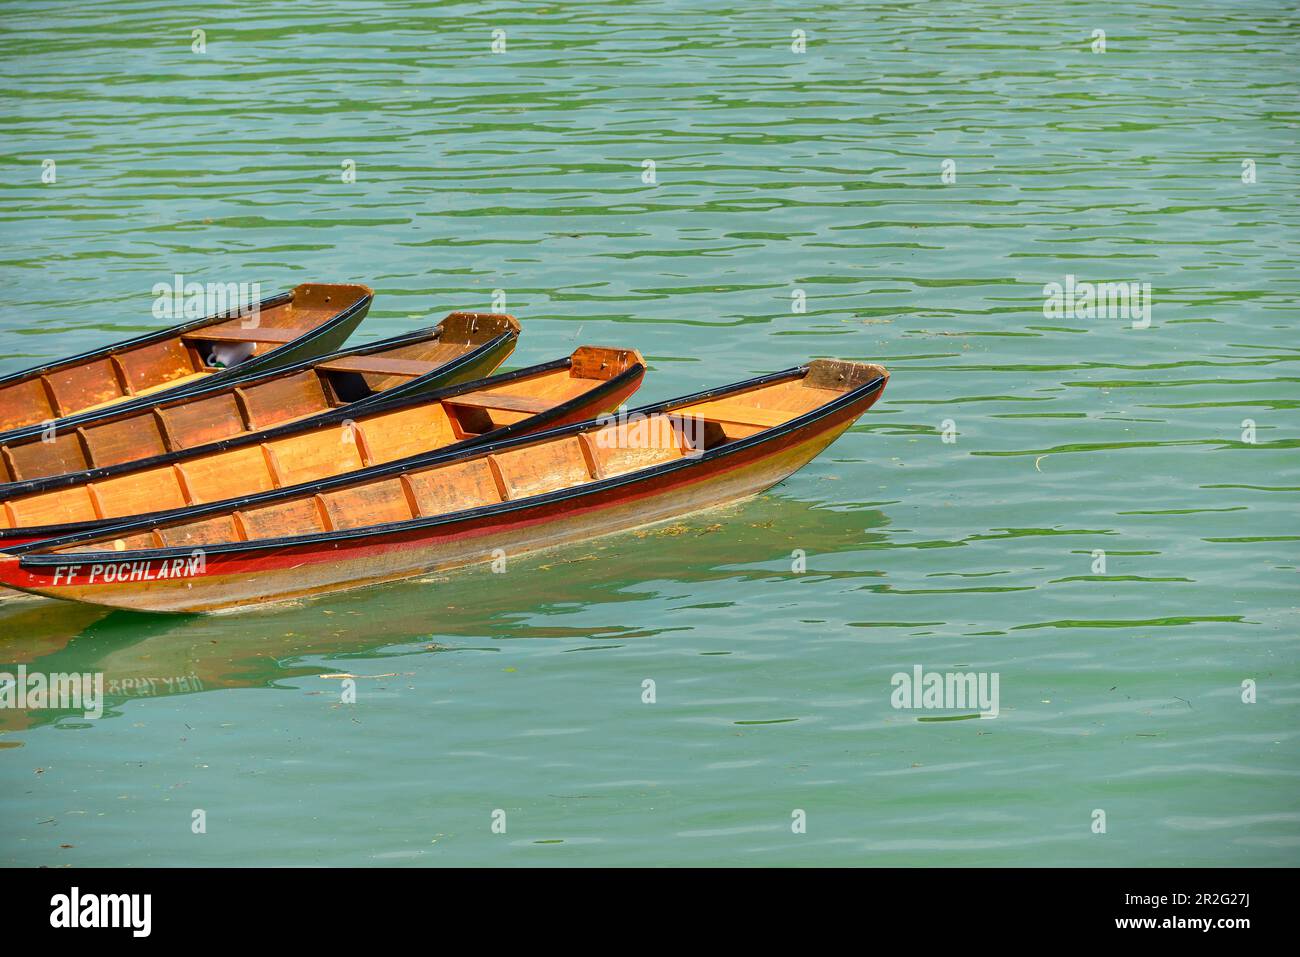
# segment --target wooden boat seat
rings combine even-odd
[[[360,355],[347,357],[320,364],[319,368],[326,371],[351,372],[390,375],[413,378],[426,374],[436,368],[438,364],[425,361]]]
[[[719,422],[763,429],[781,425],[794,416],[792,412],[757,408],[742,402],[728,401],[718,401],[700,405],[688,410],[683,410],[684,414],[695,415]]]
[[[475,408],[534,414],[544,412],[554,407],[555,403],[544,399],[490,392],[480,391],[449,397],[444,400],[446,404]]]
[[[220,342],[252,342],[286,344],[308,333],[313,329],[305,327],[278,328],[274,327],[238,328],[223,328],[216,327],[208,329],[200,329],[184,333],[183,338],[187,340],[196,340]]]

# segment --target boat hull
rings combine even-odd
[[[530,504],[503,514],[457,517],[427,526],[375,530],[324,546],[314,543],[261,547],[234,553],[194,553],[193,559],[74,565],[79,557],[67,555],[67,564],[21,567],[18,557],[0,557],[0,578],[26,592],[138,611],[181,613],[209,612],[332,592],[467,566],[612,534],[728,504],[757,494],[787,478],[818,455],[875,401],[875,395],[802,425],[772,440],[737,448],[665,473],[657,473],[572,496]],[[503,587],[510,587],[509,572],[499,578]]]
[[[42,597],[18,591],[10,588],[0,587],[0,603],[20,599]],[[41,540],[39,537],[22,536],[0,542],[0,549],[6,546],[13,547]]]
[[[454,447],[468,451],[478,445],[586,421],[616,409],[635,394],[643,380],[644,368],[638,352],[624,350],[619,353],[635,356],[633,367],[604,381],[592,379],[593,387],[545,410],[482,434],[461,439]],[[131,519],[151,518],[161,522],[172,516],[166,511],[150,513],[111,513],[100,519],[54,524],[32,524],[0,529],[0,553],[30,543],[111,527]],[[283,428],[249,436],[237,445],[245,447],[255,444],[261,434],[271,440],[279,433],[289,437],[329,430],[328,442],[337,446],[336,430],[340,421],[354,423],[353,435],[372,420],[367,415],[382,416],[383,411],[354,411],[363,404],[356,403],[331,415],[329,421],[315,427],[310,419],[299,429]],[[153,472],[169,467],[175,469],[203,456],[203,448],[173,455],[143,463],[145,472]],[[475,360],[458,371],[458,375],[467,376],[470,368],[490,369],[508,354],[512,343],[506,341],[496,351],[468,357]],[[466,389],[490,388],[519,376],[526,383],[532,370],[545,370],[559,364],[550,363],[492,378],[475,378]],[[90,472],[67,479],[87,477],[85,481],[47,482],[56,494],[73,488],[83,494],[97,483],[89,480]],[[5,486],[0,486],[0,509],[23,515],[22,497],[5,498]],[[225,494],[213,497],[234,499],[256,492],[255,485],[231,485]],[[421,407],[417,397],[403,396],[398,403],[388,402],[389,409],[409,409]],[[167,500],[169,489],[158,487],[153,501]],[[453,403],[464,390],[444,393],[446,403]],[[118,482],[132,474],[130,468],[116,468]],[[419,452],[438,450],[438,443],[421,446]],[[221,449],[223,442],[207,448]],[[235,443],[228,443],[226,449],[237,447]]]
[[[328,370],[333,362],[383,360],[411,349],[440,345],[445,324],[460,317],[473,319],[477,314],[454,313],[435,328],[388,339],[229,382],[205,383],[203,388],[142,407],[113,407],[75,420],[76,428],[56,424],[47,431],[38,429],[0,434],[0,496],[14,492],[17,484],[145,460],[323,415],[343,406],[328,401]],[[385,384],[366,397],[344,404],[357,414],[394,398],[421,395],[487,376],[512,353],[518,338],[518,324],[512,317],[491,317],[509,321],[502,324],[505,331],[477,344],[467,339],[455,357],[428,360],[428,371],[400,384]]]
[[[373,298],[373,290],[360,284],[302,284],[289,293],[269,298],[258,305],[259,313],[284,317],[299,311],[313,315],[309,325],[292,329],[297,335],[287,341],[277,337],[271,340],[257,330],[280,330],[270,318],[266,327],[252,322],[246,332],[225,328],[241,317],[231,312],[161,330],[58,361],[0,377],[0,442],[8,442],[55,427],[66,430],[103,414],[142,408],[197,392],[216,384],[235,383],[338,350],[366,316]],[[284,342],[225,369],[197,365],[204,339],[215,333],[227,342]],[[343,301],[328,305],[341,296]]]
[[[578,423],[614,410],[629,399],[641,385],[644,370],[640,357],[632,352],[636,359],[631,368],[590,390],[560,404],[552,410],[533,415],[480,437],[463,439],[465,449],[497,439]],[[0,552],[35,542],[121,523],[127,516],[38,528],[0,528]],[[455,374],[459,377],[470,377],[474,368],[489,372],[510,353],[513,341],[506,341],[481,352],[474,352]],[[0,588],[0,602],[39,597],[7,588]],[[480,378],[473,380],[485,386],[517,376],[528,376],[529,368],[496,379]],[[173,462],[183,462],[185,456],[172,456]],[[357,420],[365,422],[365,415],[357,415]],[[454,399],[457,393],[451,393],[447,399]],[[6,507],[1,497],[0,507]]]

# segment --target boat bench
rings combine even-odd
[[[449,397],[443,400],[446,404],[473,408],[535,414],[547,411],[554,407],[555,403],[545,399],[527,397],[487,391],[477,391]]]
[[[286,344],[311,332],[313,328],[301,328],[251,327],[249,328],[226,328],[199,329],[184,333],[182,338],[186,340],[197,340],[217,342],[252,342]]]
[[[319,364],[318,368],[324,371],[365,373],[400,376],[410,378],[422,376],[437,367],[434,363],[416,360],[367,356],[362,355],[346,357]]]
[[[792,412],[757,408],[744,403],[736,402],[719,401],[700,405],[688,411],[683,409],[682,414],[691,414],[722,423],[765,429],[783,424],[794,416]]]

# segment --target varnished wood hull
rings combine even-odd
[[[875,380],[812,412],[698,455],[555,492],[423,520],[371,526],[325,536],[247,541],[186,552],[176,548],[124,553],[118,561],[112,552],[69,553],[73,540],[33,546],[47,552],[0,558],[0,582],[39,594],[120,608],[159,612],[207,612],[346,589],[474,564],[643,526],[750,497],[785,479],[820,453],[876,401],[887,377],[882,371]],[[528,444],[562,441],[574,430],[552,430],[535,439],[505,443],[502,454],[527,454]],[[510,571],[500,575],[501,588],[510,588]],[[123,526],[116,530],[126,536],[136,529]]]
[[[275,489],[309,483],[455,447],[463,450],[593,418],[616,409],[635,393],[645,377],[644,359],[634,350],[583,346],[568,357],[425,394],[388,396],[379,404],[356,403],[319,416],[196,448],[110,467],[0,487],[0,551],[32,542],[110,527],[128,520],[168,520],[199,504],[239,500]]]
[[[425,394],[390,396],[371,408],[350,407],[281,427],[147,460],[0,488],[0,534],[0,550],[143,518],[141,510],[162,522],[173,508],[181,513],[203,487],[192,483],[190,469],[219,478],[219,493],[205,500],[252,494],[296,478],[324,478],[408,455],[426,454],[455,443],[465,448],[589,419],[617,408],[635,393],[644,378],[645,364],[637,351],[583,347],[568,358]],[[521,396],[528,399],[526,412],[494,407],[491,395],[501,395],[504,403]],[[281,476],[266,473],[281,458],[293,458]],[[28,596],[0,586],[0,603]],[[473,427],[488,431],[470,433],[459,413],[474,412]],[[577,368],[593,356],[607,359],[599,369]],[[364,436],[399,431],[377,444]],[[42,516],[44,523],[33,525],[29,516]]]
[[[358,410],[397,396],[421,394],[488,375],[509,356],[518,339],[519,325],[510,315],[453,313],[437,326],[313,358],[293,365],[227,383],[219,382],[166,399],[103,410],[72,422],[0,435],[0,496],[15,484],[145,460],[298,421],[347,405]]]
[[[236,381],[339,349],[367,314],[373,295],[371,288],[357,284],[301,284],[291,292],[266,299],[251,313],[232,311],[161,330],[69,358],[0,377],[0,442],[32,427],[43,428],[52,423],[65,428],[98,410],[128,408],[180,395],[215,383]],[[204,357],[215,348],[236,346],[250,354],[230,367],[211,366]]]

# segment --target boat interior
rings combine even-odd
[[[199,446],[310,417],[358,401],[402,389],[506,332],[518,333],[518,322],[507,314],[453,312],[433,329],[337,353],[313,364],[302,364],[223,388],[218,387],[150,406],[111,413],[70,430],[51,430],[51,434],[29,436],[0,444],[0,482],[8,483],[114,465]],[[477,368],[474,375],[487,375],[492,368]],[[495,361],[502,361],[510,352],[505,348]]]
[[[108,407],[124,401],[199,382],[217,372],[266,354],[301,338],[372,294],[370,289],[362,285],[302,284],[281,301],[225,319],[216,317],[210,322],[134,345],[129,344],[51,366],[0,385],[0,432]]]
[[[308,535],[427,518],[566,489],[662,465],[752,436],[819,408],[848,391],[888,375],[881,366],[818,359],[809,365],[777,380],[720,390],[694,402],[675,403],[644,416],[636,412],[610,423],[595,424],[579,431],[422,467],[414,466],[397,474],[367,478],[316,492],[306,491],[190,519],[180,518],[119,537],[111,535],[57,549],[57,554],[133,550],[167,547],[200,547],[223,543]]]
[[[437,450],[552,410],[580,397],[644,360],[635,350],[583,346],[566,359],[530,374],[502,376],[469,384],[465,389],[432,402],[420,396],[381,405],[379,410],[313,426],[308,423],[237,441],[232,446],[168,457],[168,461],[149,466],[125,468],[107,476],[0,500],[0,529],[17,529],[98,521],[228,500],[319,480]],[[616,396],[595,408],[584,404],[579,419],[612,410],[620,399]],[[417,363],[411,359],[397,359],[399,363]]]

